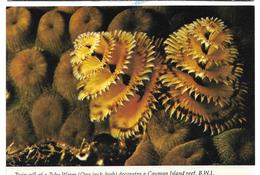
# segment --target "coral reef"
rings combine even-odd
[[[224,24],[220,19],[214,18],[201,18],[190,24],[186,25],[171,35],[165,42],[166,62],[168,65],[166,72],[160,79],[164,85],[168,87],[169,91],[161,97],[166,108],[166,110],[170,111],[170,115],[198,125],[204,127],[204,131],[210,130],[212,135],[222,132],[230,128],[238,126],[245,123],[243,98],[247,92],[246,85],[239,80],[243,71],[242,65],[239,63],[237,58],[238,52],[236,48],[233,44],[233,37],[230,30]]]
[[[30,96],[37,94],[41,91],[41,89],[47,78],[47,65],[45,56],[39,51],[35,49],[26,49],[17,53],[14,58],[10,61],[10,64],[8,70],[11,78],[18,90],[21,95],[27,98]]]
[[[31,36],[32,32],[32,16],[30,12],[30,11],[25,8],[21,7],[11,7],[6,10],[6,31],[7,45],[7,49],[8,49],[14,52],[21,50],[27,47],[31,44],[33,40]]]
[[[94,32],[99,31],[102,29],[104,21],[103,19],[103,15],[99,9],[94,7],[81,7],[71,16],[69,24],[69,29],[71,40],[72,41],[74,41],[77,37],[79,35],[86,32]]]
[[[73,75],[72,71],[72,67],[70,61],[71,61],[70,52],[72,51],[68,50],[62,54],[59,62],[55,70],[53,84],[58,93],[64,97],[66,99],[72,103],[76,101],[77,99],[77,95],[76,84],[77,82]]]
[[[7,111],[6,130],[7,166],[68,165],[153,165],[232,164],[254,164],[254,48],[253,7],[154,7],[150,6],[142,7],[77,7],[70,6],[66,7],[7,7],[6,11],[7,21],[6,25],[7,35],[7,73],[6,102]],[[208,18],[200,18],[206,16],[215,16],[221,18],[230,29],[226,27],[222,21]],[[96,16],[85,14],[90,8],[98,11]],[[76,24],[73,39],[69,28]],[[192,117],[187,117],[191,111],[198,112]],[[188,106],[188,111],[181,107],[177,104]],[[245,129],[227,129],[241,126]],[[71,40],[76,38],[73,49]],[[216,136],[209,136],[219,132],[223,132]],[[98,32],[106,29],[110,30],[107,32]],[[88,22],[83,18],[90,17]],[[249,91],[246,95],[246,85]],[[212,97],[213,92],[218,94]],[[209,131],[204,133],[204,128]]]
[[[214,137],[213,138],[213,142],[217,150],[218,154],[221,164],[227,164],[231,165],[240,164],[254,164],[254,146],[253,139],[252,135],[248,130],[239,128],[235,128],[224,132]]]
[[[41,18],[39,22],[39,26],[37,31],[36,46],[45,50],[55,55],[59,55],[69,47],[69,41],[67,29],[66,30],[67,25],[64,16],[59,12],[55,10],[51,10],[44,14]]]
[[[86,98],[91,98],[90,106],[91,112],[90,110],[91,121],[98,121],[103,120],[110,114],[110,119],[111,133],[116,137],[129,137],[139,131],[139,124],[144,125],[151,116],[151,110],[149,107],[153,107],[156,100],[152,94],[157,87],[157,79],[159,75],[159,69],[150,75],[153,70],[154,65],[154,61],[157,56],[154,50],[154,41],[148,37],[145,33],[139,32],[133,34],[128,32],[120,31],[116,31],[112,32],[90,33],[80,35],[75,41],[72,62],[73,71],[75,78],[79,80],[78,89],[80,90],[78,98],[82,100]],[[149,80],[151,81],[144,86],[144,80]],[[138,86],[143,86],[143,93],[141,90]],[[132,115],[129,114],[130,108],[131,110]]]
[[[38,140],[53,139],[57,139],[58,135],[58,133],[62,125],[64,118],[64,112],[63,107],[64,109],[61,99],[56,95],[55,95],[44,93],[37,99],[33,105],[31,115],[31,117],[34,129]]]

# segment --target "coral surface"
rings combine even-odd
[[[60,12],[55,10],[51,10],[44,14],[41,18],[39,22],[39,26],[37,32],[36,45],[41,48],[48,51],[54,55],[58,55],[68,48],[69,41],[66,27],[67,23],[66,24],[65,18]]]
[[[19,91],[19,93],[23,95],[25,97],[31,96],[32,94],[39,93],[41,89],[46,81],[47,77],[47,64],[45,56],[39,51],[35,49],[26,49],[17,53],[13,59],[10,62],[9,69],[8,67],[9,74],[12,80]]]
[[[100,10],[94,7],[81,7],[71,16],[69,24],[69,29],[71,40],[72,41],[74,41],[77,37],[80,34],[91,31],[92,32],[98,31],[102,29],[104,21],[103,19],[103,15]]]
[[[6,26],[7,48],[12,51],[18,51],[27,47],[28,47],[31,42],[32,38],[31,36],[32,32],[32,16],[29,10],[25,8],[11,7],[13,8],[8,8],[6,12]]]

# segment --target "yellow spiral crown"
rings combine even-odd
[[[133,33],[121,31],[116,31],[112,32],[106,32],[81,34],[74,42],[74,49],[71,61],[73,69],[73,73],[78,82],[77,87],[79,91],[78,100],[91,99],[90,104],[90,117],[92,121],[99,121],[103,120],[110,115],[110,126],[112,135],[116,137],[123,138],[129,137],[138,132],[141,126],[145,126],[151,116],[152,110],[155,106],[156,100],[153,95],[157,87],[157,82],[159,75],[160,66],[156,68],[160,63],[159,55],[155,51],[160,40],[155,40],[148,37],[147,34],[140,32]]]
[[[243,70],[242,65],[237,61],[238,52],[236,48],[233,44],[233,36],[231,32],[220,19],[214,18],[201,18],[181,28],[176,32],[170,35],[164,43],[165,47],[166,57],[165,62],[168,66],[164,74],[160,78],[162,84],[168,87],[168,92],[161,95],[161,98],[166,109],[170,115],[182,120],[204,126],[204,131],[210,130],[212,135],[233,127],[239,124],[243,124],[246,120],[243,114],[244,106],[242,97],[247,91],[245,84],[239,81]]]

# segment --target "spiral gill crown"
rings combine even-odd
[[[149,38],[146,33],[138,32],[133,33],[122,31],[115,31],[111,32],[89,33],[80,35],[74,42],[74,50],[72,53],[72,61],[73,73],[78,82],[79,95],[78,100],[91,99],[90,104],[90,115],[92,121],[99,121],[103,120],[110,115],[111,134],[116,137],[123,138],[132,136],[139,132],[140,126],[144,127],[151,115],[152,112],[151,105],[154,109],[156,100],[152,94],[157,87],[158,73],[154,73],[154,69],[155,63],[155,59],[159,56],[155,51],[157,46],[160,42],[157,40]],[[129,115],[130,108],[136,111]],[[154,81],[146,82],[152,79]]]
[[[243,124],[246,120],[243,114],[244,108],[243,97],[247,92],[247,88],[244,82],[239,81],[243,71],[242,65],[237,61],[238,52],[236,48],[233,44],[233,36],[231,32],[220,19],[214,18],[201,18],[183,27],[169,36],[167,40],[164,42],[165,46],[167,70],[160,78],[162,84],[168,87],[168,92],[160,96],[166,109],[170,115],[182,120],[204,126],[204,131],[210,130],[212,135],[233,127],[239,124]]]

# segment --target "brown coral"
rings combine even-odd
[[[236,128],[224,132],[214,137],[213,138],[213,142],[215,147],[216,147],[220,161],[223,164],[230,164],[228,165],[235,164],[254,164],[254,144],[252,140],[253,140],[251,134],[245,129]]]
[[[205,164],[206,157],[208,156],[207,153],[207,152],[204,148],[203,140],[201,139],[196,139],[177,146],[167,153],[167,155],[161,160],[161,164],[164,165],[198,165]]]
[[[27,47],[32,43],[32,37],[31,39],[32,29],[32,17],[30,11],[25,8],[21,7],[11,7],[6,10],[6,22],[7,48],[11,50],[12,51],[18,51]]]
[[[25,49],[16,54],[14,58],[11,61],[9,68],[9,73],[11,78],[22,94],[31,94],[40,90],[40,87],[44,84],[47,77],[47,65],[45,56],[39,51],[38,51],[34,49]]]
[[[167,24],[160,15],[158,18],[158,14],[153,11],[148,9],[136,8],[130,8],[132,9],[127,9],[121,12],[115,16],[109,25],[108,30],[108,31],[121,30],[127,31],[130,32],[144,32],[150,35],[155,35],[160,36],[165,34],[165,31],[167,27],[162,28],[161,25],[167,26]]]
[[[165,42],[166,46],[165,49],[167,56],[165,61],[168,65],[168,69],[164,75],[160,77],[163,84],[169,88],[168,93],[162,95],[163,103],[171,116],[204,126],[204,131],[210,130],[212,135],[218,133],[222,132],[227,129],[244,123],[246,120],[243,114],[244,105],[243,104],[243,97],[247,91],[245,85],[239,79],[243,71],[241,64],[237,63],[236,59],[238,54],[237,50],[233,44],[233,37],[230,30],[224,24],[220,19],[214,18],[201,18],[188,25],[186,25],[176,32],[171,35]]]
[[[92,136],[93,136],[93,126],[88,117],[85,117],[88,115],[88,111],[85,107],[81,107],[79,106],[70,114],[64,123],[60,131],[59,136],[59,140],[72,146],[79,147],[83,139],[84,139],[88,142],[90,141]]]
[[[148,123],[145,135],[143,137],[132,156],[125,162],[130,165],[135,165],[144,164],[148,162],[150,163],[162,165],[185,165],[206,164],[210,164],[210,161],[208,157],[210,157],[212,153],[208,150],[210,142],[206,141],[197,128],[193,128],[175,119],[169,119],[164,116],[167,115],[163,112],[157,112],[152,118],[150,122]]]
[[[164,157],[172,148],[184,143],[188,141],[192,138],[192,133],[191,128],[190,128],[175,120],[174,121],[170,120],[166,121],[166,120],[162,118],[165,117],[165,113],[161,111],[162,112],[159,112],[155,113],[151,120],[148,124],[147,129],[147,135],[149,136],[150,140],[153,145],[154,149],[160,156],[160,157]],[[173,126],[168,126],[171,125]]]
[[[56,10],[62,12],[70,14],[73,14],[76,10],[80,8],[81,7],[73,6],[60,6],[56,7]]]
[[[64,52],[61,57],[59,62],[55,70],[54,76],[54,80],[53,82],[56,89],[58,93],[59,93],[66,99],[71,102],[75,101],[77,98],[76,82],[77,82],[73,75],[72,68],[70,61],[71,61],[70,50]]]
[[[98,8],[92,7],[81,7],[71,16],[69,24],[69,30],[72,42],[73,41],[77,38],[78,35],[83,33],[86,32],[95,32],[101,30],[101,29],[103,26],[103,15]]]
[[[136,148],[135,152],[132,154],[130,158],[126,160],[125,164],[126,166],[137,165],[157,165],[159,161],[159,156],[155,150],[154,151],[153,146],[149,139],[147,135],[144,135],[142,139]]]
[[[16,145],[20,145],[18,144],[25,145],[30,144],[34,142],[35,141],[35,137],[33,133],[33,129],[31,125],[30,117],[28,111],[21,107],[16,107],[11,110],[7,111],[6,122],[6,145],[11,145],[9,144],[13,143]]]
[[[53,10],[45,13],[41,18],[39,22],[39,24],[37,32],[36,45],[41,48],[55,55],[58,55],[68,48],[68,40],[66,28],[66,22],[64,18],[60,12]]]
[[[31,116],[32,121],[35,132],[38,139],[53,139],[57,138],[58,134],[59,131],[63,123],[64,119],[64,114],[63,105],[61,99],[56,95],[48,94],[44,93],[37,99],[33,105],[32,109]]]

